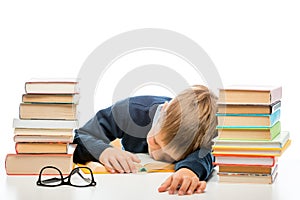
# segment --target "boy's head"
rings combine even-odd
[[[217,123],[216,112],[216,104],[217,98],[207,87],[200,85],[196,85],[183,91],[169,102],[164,104],[161,109],[157,111],[152,127],[147,137],[150,155],[155,159],[160,160],[176,161],[184,158],[191,153],[200,148],[210,151],[212,144],[212,139],[217,136],[216,127]],[[159,113],[159,117],[157,118],[158,113]]]

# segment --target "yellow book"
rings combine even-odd
[[[138,167],[138,172],[144,172],[148,173],[159,172],[174,172],[174,164],[166,162],[161,161],[157,161],[153,159],[149,156],[149,154],[142,153],[138,153],[134,155],[137,155],[141,161],[141,163],[136,163],[137,169]],[[80,164],[77,164],[78,166],[83,167],[89,167],[95,175],[96,174],[109,174],[109,173],[106,169],[101,163],[97,162],[89,162],[84,165]],[[89,173],[89,171],[83,169],[84,174],[85,173]]]
[[[217,146],[213,147],[214,151],[213,150],[213,154],[226,154],[245,155],[254,155],[273,156],[281,156],[286,149],[290,146],[291,142],[290,138],[284,145],[282,148],[266,147],[267,148],[261,147],[243,147]]]

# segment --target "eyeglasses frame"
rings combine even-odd
[[[55,187],[65,185],[67,185],[75,187],[83,187],[96,186],[96,181],[95,183],[94,177],[92,171],[89,167],[77,167],[73,169],[72,170],[68,176],[64,177],[61,171],[61,170],[56,167],[52,166],[44,166],[40,171],[38,181],[35,183],[39,186],[50,187]],[[42,177],[42,173],[46,168],[53,169],[54,169],[58,171],[60,176],[60,183],[56,185],[51,185],[43,184]],[[78,173],[79,174],[81,178],[85,180],[85,178],[79,173],[79,169],[86,169],[90,172],[92,181],[91,179],[91,181],[90,184],[86,185],[76,185],[72,184],[70,180],[71,180],[71,176],[76,173]],[[54,178],[50,178],[50,179],[43,180],[46,181]],[[66,179],[67,179],[67,181],[63,181]]]

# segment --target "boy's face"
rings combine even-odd
[[[156,160],[160,160],[165,161],[172,162],[176,161],[172,158],[172,154],[166,147],[166,143],[165,145],[162,141],[163,134],[161,131],[160,127],[160,123],[163,119],[164,115],[164,113],[168,108],[170,103],[166,102],[163,105],[159,106],[155,115],[153,122],[152,127],[147,136],[148,150],[151,157]]]

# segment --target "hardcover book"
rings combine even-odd
[[[215,158],[215,160],[214,164],[217,165],[234,165],[261,166],[265,166],[270,167],[274,166],[277,161],[278,158],[274,156],[268,156],[248,155],[240,155],[222,154],[214,154]]]
[[[13,138],[15,143],[16,142],[55,142],[68,143],[72,143],[73,141],[73,135],[15,135]]]
[[[281,123],[279,120],[276,124],[271,127],[222,127],[222,128],[218,126],[217,128],[218,130],[218,139],[225,140],[271,140],[275,138],[276,136],[280,134],[281,130]]]
[[[219,172],[236,173],[246,173],[263,174],[272,174],[272,173],[276,167],[277,169],[278,164],[276,164],[272,167],[264,166],[256,167],[258,166],[252,166],[242,165],[244,166],[238,165],[220,165],[218,166],[219,170]]]
[[[277,157],[281,156],[286,149],[290,146],[291,142],[291,140],[287,140],[283,145],[282,147],[255,147],[255,144],[253,147],[249,146],[250,147],[229,146],[215,146],[213,147],[214,151],[213,154],[222,155],[222,154],[227,155],[227,154],[234,155],[245,155],[270,156],[277,156]]]
[[[260,104],[255,105],[253,104],[218,104],[218,113],[239,114],[271,114],[281,108],[281,101],[277,101],[272,104],[268,105]]]
[[[55,129],[37,128],[15,128],[14,130],[14,134],[17,135],[30,136],[34,136],[47,135],[51,136],[51,135],[55,136],[64,135],[73,136],[73,129]]]
[[[25,128],[44,129],[73,129],[78,128],[79,124],[78,120],[77,119],[73,120],[45,120],[47,119],[40,120],[34,119],[36,120],[24,119],[19,119],[15,118],[14,120],[13,118],[13,128]]]
[[[277,165],[271,174],[265,174],[251,173],[247,173],[221,172],[218,173],[219,177],[219,182],[222,183],[246,183],[265,184],[272,184],[275,180],[277,176],[278,172],[277,169]]]
[[[44,143],[36,142],[30,143],[32,142],[20,143],[19,142],[15,144],[15,149],[17,154],[25,153],[29,154],[40,153],[38,154],[45,153],[53,153],[51,154],[60,153],[67,153],[68,149],[68,143],[60,143],[56,142],[52,143]]]
[[[79,100],[79,95],[77,94],[23,94],[22,98],[22,102],[27,103],[69,103],[78,104]]]
[[[228,127],[226,128],[233,127],[231,128],[245,127],[249,127],[247,128],[254,127],[263,127],[268,128],[272,127],[275,123],[279,121],[280,117],[280,109],[275,112],[271,114],[223,114],[219,113],[217,114],[218,122],[218,127],[216,128],[223,128]]]
[[[66,175],[70,173],[74,166],[73,161],[73,153],[75,149],[75,146],[71,145],[70,145],[68,149],[68,153],[66,154],[48,154],[50,153],[44,154],[7,154],[5,161],[5,167],[7,175],[39,175],[40,170],[44,167],[47,166],[54,166],[60,169],[63,174]]]
[[[28,94],[74,94],[79,93],[78,82],[78,80],[74,79],[55,79],[57,78],[51,79],[45,79],[39,78],[41,79],[32,79],[26,82],[25,85],[25,92]]]
[[[224,104],[257,104],[271,104],[281,99],[282,97],[282,87],[280,86],[265,86],[259,85],[261,86],[249,85],[233,85],[223,88],[219,89],[219,98],[218,102]]]
[[[20,104],[19,113],[20,119],[47,119],[68,120],[76,120],[77,118],[77,108],[75,104],[58,104],[28,103],[22,103]]]

